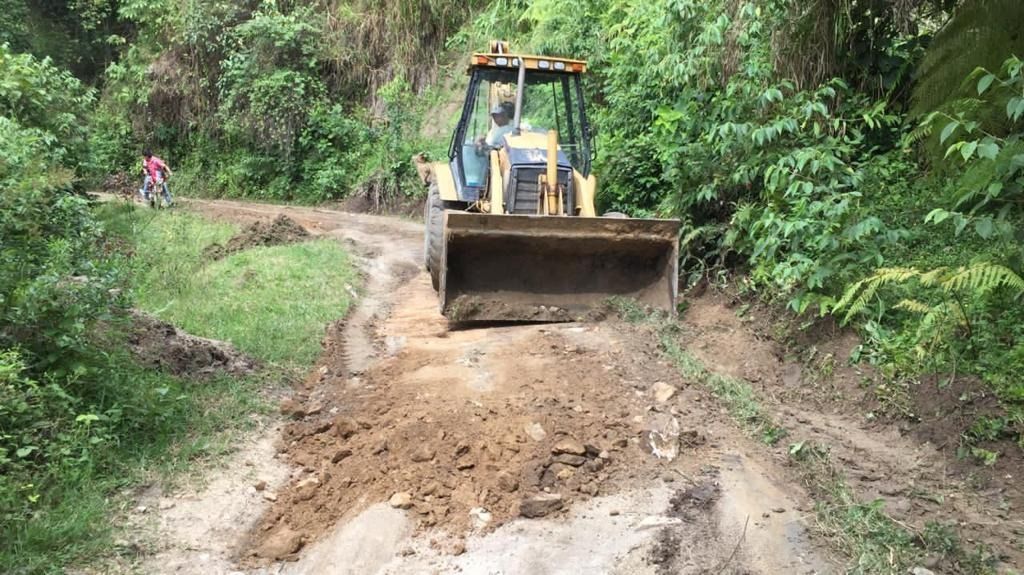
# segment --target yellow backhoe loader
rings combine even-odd
[[[461,114],[449,147],[449,161],[430,164],[430,188],[425,211],[425,263],[439,296],[442,313],[452,321],[569,321],[587,318],[613,296],[633,298],[644,304],[674,313],[677,291],[679,222],[674,220],[631,219],[619,214],[595,214],[596,177],[591,173],[592,133],[586,116],[581,79],[587,64],[580,60],[510,53],[506,42],[493,42],[488,53],[473,53],[469,68],[469,84]]]

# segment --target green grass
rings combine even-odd
[[[143,482],[163,482],[214,464],[220,456],[231,452],[240,433],[252,428],[270,409],[262,390],[276,381],[270,374],[241,378],[219,377],[199,384],[136,365],[125,351],[114,351],[96,367],[104,380],[90,383],[98,388],[83,409],[102,416],[102,441],[63,460],[58,460],[28,476],[0,477],[0,573],[62,573],[68,564],[88,564],[112,559],[120,551],[112,544],[118,533],[110,518],[124,501],[117,495],[121,490]]]
[[[97,209],[108,231],[135,253],[125,264],[131,268],[134,304],[195,334],[228,341],[269,365],[261,373],[246,377],[217,377],[199,382],[140,367],[118,343],[107,344],[82,379],[61,383],[80,399],[64,428],[80,430],[73,422],[78,412],[98,415],[90,431],[100,440],[70,443],[75,453],[19,475],[0,476],[0,574],[65,573],[72,564],[103,573],[108,565],[133,561],[133,551],[113,544],[122,534],[113,520],[119,509],[132,503],[121,494],[140,484],[156,483],[169,486],[191,474],[210,468],[235,449],[241,434],[267,420],[272,393],[315,359],[326,324],[345,315],[350,303],[349,287],[358,277],[339,243],[328,241],[250,250],[213,263],[201,254],[210,243],[226,241],[238,227],[175,210],[158,212],[109,203]],[[104,340],[121,341],[110,332]]]
[[[223,242],[237,231],[233,226],[208,221],[187,212],[161,212],[154,219],[153,212],[138,210],[132,215],[121,209],[115,224],[121,230],[133,230],[137,249],[135,294],[140,307],[196,335],[229,341],[241,350],[266,361],[294,368],[306,367],[318,356],[324,325],[345,315],[351,303],[350,292],[358,279],[349,257],[338,242],[326,239],[297,244],[247,250],[218,261],[210,261],[201,254],[213,242]]]
[[[324,326],[329,322],[344,316],[351,302],[349,291],[356,280],[349,258],[336,241],[324,239],[306,243],[255,249],[239,253],[196,270],[191,283],[180,290],[163,284],[157,275],[152,284],[140,288],[138,293],[140,305],[192,333],[230,341],[243,351],[271,362],[293,366],[307,366],[319,355]]]
[[[994,572],[995,557],[982,545],[968,551],[959,539],[955,527],[935,522],[928,522],[923,529],[917,529],[896,520],[886,513],[882,500],[864,501],[858,498],[841,473],[833,464],[826,448],[806,442],[791,444],[789,451],[791,457],[797,464],[804,481],[815,499],[815,526],[818,532],[827,537],[850,558],[846,572],[858,575],[874,575],[879,574],[900,575],[922,564],[927,555],[940,561],[940,572],[974,575],[986,575]]]

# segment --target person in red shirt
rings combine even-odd
[[[143,170],[145,174],[145,180],[143,190],[143,197],[148,202],[151,185],[156,185],[161,187],[164,200],[169,207],[172,203],[172,199],[167,184],[167,179],[172,175],[172,171],[168,165],[160,158],[152,154],[148,148],[143,151]]]

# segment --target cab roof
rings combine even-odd
[[[587,65],[586,61],[558,57],[507,53],[489,53],[474,53],[470,60],[470,69],[477,68],[486,68],[514,70],[518,69],[520,59],[522,59],[526,69],[564,73],[582,73],[586,72]]]

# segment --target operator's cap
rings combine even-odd
[[[506,103],[500,103],[493,106],[490,111],[490,115],[498,114],[502,114],[508,116],[512,115],[513,112],[512,107],[509,103],[505,102]]]

